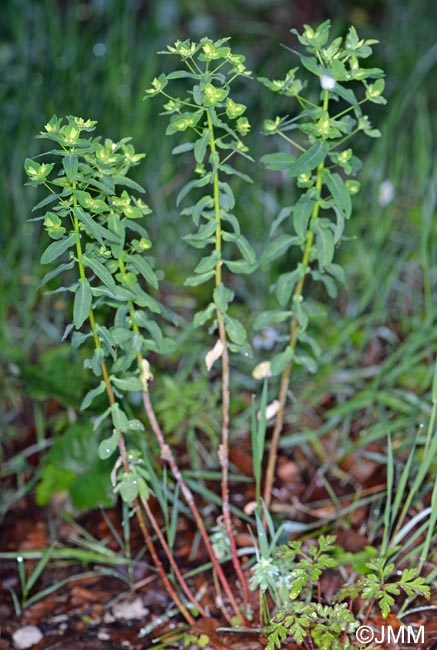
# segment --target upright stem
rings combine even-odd
[[[264,490],[264,501],[268,510],[271,503],[273,484],[277,459],[277,455],[280,436],[283,428],[284,414],[290,376],[293,365],[293,356],[285,367],[281,377],[279,396],[279,406],[274,425],[266,472],[266,478]],[[302,261],[304,272],[296,286],[293,293],[293,301],[300,298],[303,292],[305,278],[308,272],[311,252],[314,239],[314,231],[310,229],[307,235]],[[325,164],[323,160],[317,167],[316,186],[316,200],[312,212],[310,224],[318,218],[319,213],[324,169]],[[290,325],[290,333],[289,346],[294,354],[298,338],[299,321],[294,313]],[[329,91],[325,90],[323,97],[323,110],[327,111],[328,107]]]
[[[185,481],[181,473],[170,448],[165,442],[164,435],[159,425],[150,400],[150,396],[148,391],[143,391],[143,403],[151,425],[160,446],[161,452],[161,457],[168,462],[175,478],[178,482],[180,486],[185,499],[190,508],[212,563],[236,616],[242,620],[242,616],[234,596],[220,564],[216,557],[202,518],[195,502],[194,496]]]
[[[141,502],[148,517],[173,570],[181,588],[188,598],[195,606],[203,617],[207,617],[206,613],[202,606],[197,602],[178,567],[171,550],[150,508],[146,499],[141,498]],[[131,319],[133,331],[139,335],[139,329],[135,319],[135,311],[133,302],[128,300],[129,314]],[[143,358],[141,352],[137,352],[137,357],[138,367],[141,373],[143,367]],[[119,267],[122,274],[126,272],[124,261],[120,257],[118,260]],[[173,593],[169,592],[172,598],[174,599]]]
[[[196,601],[183,576],[163,534],[149,505],[147,500],[143,497],[141,497],[141,503],[148,517],[151,522],[156,534],[174,571],[176,577],[182,589],[187,597],[198,610],[201,615],[206,618],[207,614],[203,607]],[[193,624],[194,620],[190,620],[190,624]],[[174,600],[173,593],[171,595]]]
[[[169,579],[157,553],[151,537],[147,527],[137,498],[135,502],[136,515],[150,554],[166,589],[168,593],[188,623],[192,626],[195,622],[194,619],[189,612],[181,600]],[[142,499],[143,506],[148,503],[146,500]],[[197,602],[195,607],[198,607]]]
[[[139,504],[139,500],[135,499],[135,513],[149,551],[160,576],[170,596],[186,620],[190,625],[194,624],[194,619],[189,612],[179,597],[168,577],[159,559]],[[76,248],[80,279],[86,279],[86,275],[83,260],[83,252],[80,237],[79,223],[77,217],[73,214],[73,225],[77,236]],[[113,406],[116,402],[106,362],[103,358],[100,365],[110,406]],[[130,469],[123,432],[119,430],[118,445],[119,451],[125,473],[130,473]],[[95,346],[98,351],[102,349],[101,341],[96,328],[96,320],[92,306],[88,315]],[[175,573],[181,585],[182,589],[203,615],[204,611],[198,604],[185,582],[177,567]],[[159,527],[150,509],[147,506],[146,511],[156,532]],[[76,205],[76,197],[73,193],[73,204]],[[173,567],[172,558],[171,553],[169,559]],[[162,546],[167,552],[168,546]],[[72,189],[76,189],[75,183]]]
[[[248,599],[248,588],[246,579],[239,560],[231,518],[229,494],[229,440],[230,418],[230,372],[229,357],[226,333],[223,315],[217,308],[217,320],[220,340],[223,348],[222,355],[222,439],[218,454],[221,466],[222,479],[221,481],[222,509],[225,526],[229,541],[233,565],[243,590],[244,603],[246,604]],[[216,221],[216,238],[215,249],[220,255],[222,246],[221,213],[218,172],[216,170],[213,180],[213,189],[214,209]],[[210,111],[207,109],[207,121],[210,134],[209,143],[212,156],[217,155],[213,124]],[[221,271],[222,262],[219,258],[215,271],[215,284],[217,288],[222,282]]]

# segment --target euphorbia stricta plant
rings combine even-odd
[[[165,354],[169,347],[161,329],[163,319],[172,319],[172,313],[157,300],[158,280],[148,232],[141,223],[151,211],[138,195],[143,189],[128,176],[144,155],[136,153],[128,137],[118,142],[92,137],[96,122],[71,116],[64,120],[53,117],[39,136],[56,143],[42,163],[27,159],[25,167],[31,186],[44,185],[50,193],[34,209],[47,210],[41,218],[51,241],[40,261],[58,265],[46,275],[46,282],[66,272],[77,272],[70,285],[62,289],[73,294],[73,321],[65,330],[74,348],[85,346],[92,349],[84,364],[97,376],[97,385],[83,398],[82,409],[89,407],[98,396],[106,392],[108,406],[94,420],[95,435],[101,435],[100,456],[107,459],[118,452],[111,478],[115,492],[134,508],[148,548],[168,592],[188,623],[193,624],[196,613],[207,615],[182,574],[169,543],[158,523],[148,502],[152,490],[161,504],[168,498],[154,467],[137,438],[145,435],[142,420],[130,417],[125,394],[134,391],[141,393],[149,424],[158,441],[162,461],[168,463],[198,530],[214,572],[221,610],[226,620],[244,622],[249,618],[247,578],[237,549],[229,499],[230,380],[231,360],[250,351],[245,328],[233,309],[233,274],[252,274],[259,266],[253,248],[241,231],[232,180],[236,176],[250,182],[237,163],[242,157],[252,163],[245,140],[250,130],[246,106],[233,95],[235,82],[250,76],[243,56],[232,53],[226,38],[215,42],[205,37],[198,42],[178,41],[164,53],[177,59],[179,69],[154,79],[145,97],[164,96],[164,113],[169,116],[167,135],[183,137],[172,153],[193,156],[193,175],[179,193],[178,205],[194,194],[194,203],[181,211],[194,222],[195,230],[184,239],[201,252],[192,276],[185,280],[186,286],[208,285],[209,305],[194,316],[194,326],[208,326],[213,341],[204,359],[208,372],[216,362],[221,364],[222,412],[221,441],[217,454],[221,469],[223,536],[238,582],[230,581],[222,568],[196,500],[163,433],[152,405],[149,388],[152,377],[150,354]],[[306,50],[300,63],[319,80],[317,91],[308,94],[293,68],[282,81],[261,79],[263,85],[292,99],[300,111],[292,117],[278,117],[265,123],[264,133],[281,137],[288,150],[263,157],[268,169],[284,171],[302,192],[298,201],[280,216],[292,216],[294,234],[272,235],[280,224],[274,223],[270,240],[259,261],[265,265],[295,245],[303,251],[299,266],[277,277],[275,289],[280,308],[259,315],[257,327],[289,321],[289,344],[254,373],[257,377],[281,374],[280,396],[265,480],[264,502],[270,504],[277,452],[292,364],[302,363],[312,370],[316,367],[312,356],[299,350],[305,346],[314,351],[318,348],[307,332],[310,314],[302,295],[307,277],[324,283],[330,296],[335,298],[335,280],[342,280],[343,271],[332,259],[352,209],[351,196],[358,190],[358,181],[349,179],[361,166],[349,147],[349,139],[360,130],[372,137],[379,135],[361,109],[366,101],[382,103],[382,71],[360,67],[360,60],[370,55],[372,41],[361,41],[351,27],[345,41],[341,37],[329,42],[329,21],[314,30],[308,26],[298,38]],[[171,568],[171,576],[164,569],[155,545],[157,539]],[[358,98],[348,84],[364,86],[364,97]],[[268,390],[265,385],[262,404],[265,411]],[[258,502],[261,482],[258,471],[257,486]],[[172,88],[183,88],[181,98]]]
[[[344,282],[344,270],[333,261],[336,247],[341,243],[345,222],[352,214],[352,196],[359,191],[359,182],[353,178],[362,165],[350,146],[350,140],[360,132],[372,138],[379,137],[381,132],[371,126],[369,118],[362,110],[367,102],[383,104],[384,77],[382,69],[362,67],[361,60],[370,57],[375,40],[360,40],[354,27],[350,27],[345,39],[341,37],[330,40],[330,21],[326,21],[316,29],[306,25],[302,34],[293,29],[305,53],[297,53],[303,68],[315,78],[316,90],[298,77],[299,70],[294,66],[281,80],[259,79],[267,88],[286,97],[292,102],[291,109],[300,108],[295,115],[266,120],[264,124],[264,134],[279,136],[287,146],[286,151],[265,155],[262,160],[268,169],[283,172],[300,191],[300,196],[293,206],[283,211],[271,230],[271,240],[261,256],[260,263],[267,264],[294,247],[301,249],[301,260],[296,267],[277,276],[274,288],[279,307],[258,317],[255,327],[261,328],[270,323],[289,322],[288,344],[268,362],[255,369],[255,377],[281,375],[278,404],[265,478],[264,502],[270,506],[279,439],[283,426],[285,406],[293,364],[305,365],[312,373],[317,369],[318,344],[308,333],[311,311],[305,299],[304,286],[310,280],[322,283],[332,299],[337,295],[336,282]],[[287,217],[291,217],[290,231],[273,238],[274,232]]]

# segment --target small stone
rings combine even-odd
[[[112,607],[112,613],[115,618],[118,619],[130,620],[135,619],[140,619],[148,615],[149,611],[144,605],[140,597],[132,601],[123,601],[116,604]]]
[[[12,636],[15,650],[24,650],[32,647],[38,643],[43,637],[42,633],[38,627],[32,625],[28,625],[18,629]]]

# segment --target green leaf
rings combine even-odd
[[[114,344],[118,346],[122,345],[125,343],[130,342],[133,336],[133,332],[129,330],[124,327],[115,327],[117,328],[112,328],[111,333],[111,337]]]
[[[80,329],[80,328],[88,317],[91,309],[92,301],[92,293],[90,285],[86,278],[81,278],[79,281],[79,285],[75,295],[73,311],[73,319],[76,329]]]
[[[214,270],[209,271],[209,272],[190,277],[190,278],[186,279],[184,283],[185,286],[197,286],[206,282],[210,280],[215,274],[215,270]]]
[[[193,320],[193,327],[198,327],[206,323],[211,317],[215,312],[215,305],[211,303],[207,308],[196,313]]]
[[[106,242],[103,240],[107,240],[110,242],[119,243],[119,237],[110,230],[102,226],[90,216],[90,214],[84,211],[80,206],[76,206],[73,210],[75,216],[85,227],[88,231],[102,246]]]
[[[32,212],[36,211],[45,206],[58,200],[63,198],[68,195],[71,194],[71,190],[66,190],[59,194],[51,194],[42,200],[32,208]]]
[[[346,219],[350,217],[352,212],[352,206],[351,197],[349,191],[341,177],[336,173],[333,174],[328,172],[325,177],[325,182],[328,188],[331,193],[336,205],[342,212]]]
[[[233,273],[240,274],[251,274],[256,268],[257,264],[249,264],[246,260],[242,260],[232,261],[223,260],[223,264]]]
[[[130,504],[138,497],[139,491],[139,485],[137,477],[131,473],[125,473],[121,481],[120,486],[120,494],[122,498],[126,503]]]
[[[117,288],[114,280],[111,274],[105,267],[101,262],[94,258],[88,257],[87,255],[83,255],[83,260],[86,266],[91,269],[100,280],[107,286],[109,290],[115,294],[117,292]]]
[[[203,187],[211,182],[211,174],[209,173],[199,179],[195,179],[186,184],[179,193],[176,200],[176,204],[178,207],[183,199],[192,189],[197,188]]]
[[[292,311],[266,310],[260,314],[256,317],[253,326],[253,330],[257,331],[261,330],[273,324],[281,323],[289,319],[292,314]]]
[[[70,262],[62,264],[46,274],[42,279],[38,285],[37,290],[44,286],[52,279],[56,277],[64,272],[73,268],[75,264],[75,260],[71,260]]]
[[[236,319],[226,315],[224,319],[226,332],[233,343],[237,345],[243,345],[247,338],[247,334],[245,329],[243,325]]]
[[[113,424],[115,429],[119,432],[124,432],[128,431],[129,427],[129,421],[125,413],[121,409],[118,403],[116,403],[111,406],[111,412]]]
[[[193,150],[194,146],[194,144],[190,142],[188,142],[179,145],[173,148],[171,153],[173,154],[171,155],[176,155],[187,152]]]
[[[300,263],[298,267],[290,273],[281,274],[278,278],[276,285],[275,291],[278,301],[281,306],[287,305],[290,300],[293,291],[296,284],[303,276],[305,272],[305,269]]]
[[[209,139],[210,133],[209,129],[204,129],[202,136],[195,142],[194,147],[194,156],[197,163],[200,164],[202,163],[205,157]]]
[[[226,313],[230,302],[234,299],[234,292],[226,287],[221,283],[214,289],[213,296],[214,302],[218,309],[222,314]]]
[[[300,354],[295,356],[295,363],[299,365],[303,365],[309,372],[313,374],[316,373],[317,369],[317,364],[315,360],[311,357],[308,355]]]
[[[128,258],[128,262],[132,263],[136,269],[153,288],[158,289],[158,280],[156,275],[149,263],[140,255],[130,255]]]
[[[221,255],[219,251],[215,250],[209,255],[201,259],[197,266],[195,267],[194,272],[199,274],[206,273],[210,271],[215,268],[220,259]]]
[[[111,382],[118,388],[123,391],[130,392],[142,391],[142,383],[138,377],[134,377],[118,378],[111,375]]]
[[[334,237],[330,228],[322,225],[319,221],[315,221],[314,228],[316,235],[316,239],[315,246],[320,268],[322,269],[331,264],[334,254]]]
[[[293,209],[293,224],[295,231],[301,242],[305,242],[308,232],[308,226],[313,210],[315,202],[314,198],[306,193],[298,200]]]
[[[260,265],[267,264],[284,254],[292,245],[299,243],[298,237],[285,234],[282,234],[276,239],[270,242],[264,250],[261,255],[259,261]]]
[[[260,158],[261,162],[265,165],[268,170],[279,171],[288,170],[292,164],[296,161],[296,156],[288,153],[284,153],[274,153],[265,155]]]
[[[42,264],[46,264],[50,263],[62,255],[62,254],[76,243],[76,233],[72,233],[66,238],[61,239],[55,241],[48,246],[42,255],[40,261]]]
[[[80,408],[81,410],[85,410],[92,402],[96,397],[104,392],[106,387],[105,382],[102,380],[98,386],[87,393],[82,402]]]
[[[120,215],[114,213],[110,213],[108,220],[108,228],[114,233],[117,238],[117,243],[111,245],[111,250],[114,257],[117,258],[120,256],[123,250],[125,241],[126,234],[125,229],[125,225],[121,221]]]
[[[145,431],[145,428],[143,424],[140,420],[136,419],[130,419],[129,422],[129,430],[134,431]]]
[[[290,362],[294,355],[293,349],[289,346],[287,346],[284,351],[274,356],[271,362],[271,374],[274,376],[280,374],[285,368],[289,362]]]
[[[127,187],[136,191],[144,194],[145,192],[144,188],[136,182],[126,176],[122,175],[116,175],[111,178],[115,184]]]
[[[148,500],[150,495],[150,491],[148,486],[146,482],[143,477],[138,477],[138,482],[139,494],[143,499]]]
[[[78,163],[79,165],[78,156],[69,154],[63,158],[63,166],[68,179],[72,184],[76,180],[76,176],[78,171]]]
[[[296,177],[302,174],[311,172],[314,169],[324,160],[329,150],[329,146],[327,142],[318,141],[297,159],[289,168],[288,175],[292,177]]]
[[[214,219],[210,221],[201,225],[197,233],[185,235],[183,239],[192,246],[196,248],[204,248],[206,243],[213,243],[217,225]]]
[[[241,253],[244,259],[248,264],[252,265],[256,265],[256,255],[254,250],[251,245],[245,237],[241,234],[237,235],[230,234],[223,231],[222,234],[224,241],[234,241]]]
[[[322,68],[318,65],[317,61],[318,60],[314,57],[301,56],[300,59],[305,68],[311,72],[313,74],[320,77],[323,72]]]

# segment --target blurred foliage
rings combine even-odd
[[[366,155],[362,193],[355,198],[353,215],[341,253],[348,280],[347,289],[328,314],[314,293],[315,306],[321,314],[317,333],[325,349],[321,374],[309,381],[307,375],[298,371],[293,390],[302,393],[303,404],[290,416],[291,420],[326,392],[326,381],[339,395],[339,403],[348,403],[354,387],[368,395],[380,389],[376,378],[369,389],[364,367],[346,380],[340,373],[380,359],[369,352],[375,341],[383,349],[382,358],[400,348],[407,357],[401,358],[402,374],[388,364],[381,381],[387,394],[394,388],[408,389],[410,412],[421,418],[425,408],[421,399],[414,407],[415,390],[422,395],[430,386],[427,368],[437,345],[432,327],[422,328],[424,312],[428,321],[433,321],[432,303],[437,277],[437,240],[434,220],[437,173],[434,160],[436,145],[437,90],[432,81],[437,62],[437,5],[423,0],[221,0],[58,0],[3,0],[0,4],[0,248],[0,399],[2,403],[0,426],[4,441],[9,446],[32,411],[24,400],[54,397],[63,405],[75,409],[88,388],[85,372],[69,363],[69,352],[62,347],[43,352],[59,344],[65,322],[62,294],[47,295],[37,288],[44,272],[38,262],[44,241],[29,220],[31,207],[37,202],[36,190],[23,187],[23,160],[40,152],[34,136],[54,113],[83,115],[98,120],[100,130],[116,140],[130,134],[136,147],[149,154],[134,179],[146,187],[153,212],[147,225],[156,244],[158,264],[165,271],[164,300],[187,320],[195,303],[207,299],[199,288],[182,295],[177,288],[187,276],[192,253],[181,241],[189,226],[175,208],[175,195],[191,173],[171,151],[172,144],[164,139],[165,119],[155,113],[156,105],[142,101],[145,89],[165,64],[154,53],[176,38],[232,36],[232,49],[245,55],[249,67],[260,75],[279,77],[294,64],[293,54],[277,44],[297,47],[288,29],[330,18],[339,34],[352,22],[364,38],[379,38],[372,63],[386,69],[388,108],[384,120],[377,123],[384,136]],[[293,200],[281,175],[264,172],[260,166],[248,172],[256,178],[253,187],[237,186],[241,225],[259,253],[272,220]],[[260,131],[261,120],[275,113],[286,114],[293,110],[282,98],[273,106],[271,94],[252,81],[244,86],[244,100],[254,124],[249,145],[255,159],[268,152]],[[278,267],[234,288],[240,304],[256,315],[269,301],[268,288]],[[187,327],[176,335],[184,355],[172,367],[184,378],[200,357],[199,335]],[[397,413],[373,401],[364,422],[369,428]],[[195,409],[177,417],[177,427],[183,428],[187,416],[195,431],[199,413]],[[234,374],[250,392],[256,388],[243,365]],[[336,424],[341,417],[350,424],[362,413],[358,405],[332,420]],[[393,194],[388,204],[381,200],[381,182],[390,182]],[[338,425],[342,439],[348,435],[348,424]],[[51,429],[46,420],[40,428]]]
[[[98,454],[98,440],[92,429],[92,424],[78,422],[68,427],[60,436],[55,437],[54,443],[46,455],[41,469],[41,479],[36,489],[36,500],[39,505],[46,505],[55,493],[64,493],[70,495],[73,506],[84,510],[92,508],[97,505],[108,506],[112,505],[114,498],[108,476],[112,466],[111,461],[101,461]]]

